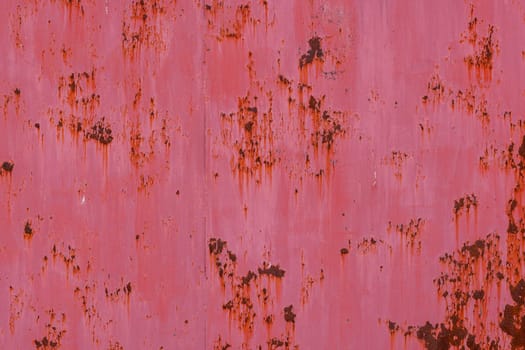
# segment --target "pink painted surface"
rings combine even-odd
[[[525,311],[523,191],[525,145],[522,146],[525,81],[525,10],[521,1],[296,1],[28,0],[6,0],[0,13],[0,202],[0,344],[2,349],[447,349],[504,349],[525,347]]]

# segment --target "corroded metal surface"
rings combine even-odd
[[[525,10],[521,1],[328,1],[6,0],[0,18],[0,188],[0,343],[4,349],[400,349],[504,349],[525,347],[524,217],[523,196],[525,157],[523,80],[525,76]]]

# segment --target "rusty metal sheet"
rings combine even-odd
[[[407,1],[129,0],[5,0],[0,15],[0,161],[0,344],[3,349],[512,349],[525,348],[525,261],[524,158],[525,9],[523,1]]]

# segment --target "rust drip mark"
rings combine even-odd
[[[80,273],[80,267],[76,261],[76,249],[68,245],[67,248],[67,253],[62,252],[57,249],[56,244],[54,244],[51,250],[51,254],[54,262],[55,262],[57,258],[61,258],[66,268],[66,270],[69,274],[69,268],[72,267],[73,274],[77,274]]]
[[[136,0],[131,2],[131,12],[128,18],[124,18],[122,24],[122,47],[124,54],[132,60],[139,54],[142,48],[154,49],[157,54],[167,49],[166,44],[165,34],[162,30],[162,23],[161,19],[166,15],[167,9],[160,0]]]
[[[120,287],[119,287],[112,291],[110,291],[106,286],[104,290],[106,298],[107,298],[112,301],[116,301],[121,300],[124,296],[128,299],[131,294],[132,290],[132,286],[131,282],[129,282]]]
[[[482,89],[475,85],[471,85],[464,89],[459,89],[455,90],[445,87],[443,82],[436,72],[430,79],[427,85],[427,92],[422,99],[423,106],[431,102],[433,106],[443,103],[448,102],[452,110],[464,111],[468,114],[476,116],[482,123],[485,127],[490,121],[490,116],[488,110],[488,102]],[[420,126],[423,130],[423,126],[420,123]]]
[[[475,209],[478,205],[478,201],[476,196],[474,195],[476,194],[469,194],[454,201],[454,206],[453,211],[456,217],[460,215],[463,211],[469,212],[471,207]]]
[[[299,61],[299,67],[301,68],[312,63],[316,60],[323,62],[324,60],[324,55],[323,51],[321,47],[321,43],[322,41],[320,37],[316,36],[309,39],[308,43],[310,48],[306,53],[302,55]]]
[[[384,247],[390,252],[392,252],[392,247],[381,239],[378,240],[372,237],[369,238],[364,238],[359,242],[357,244],[357,251],[364,255],[370,253],[374,252],[373,253],[377,252],[378,247]]]
[[[333,112],[331,113],[325,109],[320,115],[318,109],[312,109],[312,102],[313,96],[311,96],[309,105],[312,113],[314,129],[311,136],[312,140],[312,145],[317,149],[321,145],[325,147],[328,151],[332,148],[334,143],[337,138],[345,134],[340,118],[337,118],[336,115],[341,115],[341,112]],[[320,108],[318,104],[316,108]]]
[[[12,101],[14,104],[15,113],[17,116],[20,114],[21,100],[21,92],[20,88],[17,87],[13,89],[12,93],[4,95],[3,111],[4,117],[5,118],[7,118],[9,106]]]
[[[228,2],[214,0],[211,4],[209,3],[204,6],[207,22],[208,30],[213,33],[217,41],[232,40],[241,40],[247,31],[248,24],[255,30],[256,26],[260,24],[264,21],[267,29],[268,25],[267,14],[268,9],[266,1],[258,2],[251,1],[244,4],[234,5]],[[265,12],[265,18],[261,18],[254,15]]]
[[[480,155],[479,160],[479,164],[480,172],[483,173],[487,173],[489,170],[491,165],[496,159],[498,155],[498,150],[492,145],[488,146],[490,147],[485,147],[485,148],[482,155]]]
[[[403,166],[408,159],[409,159],[409,155],[408,154],[401,151],[392,151],[389,159],[386,159],[385,162],[390,164],[394,169],[394,176],[395,176],[397,180],[401,181],[402,179],[402,174]]]
[[[24,293],[22,289],[15,293],[15,288],[9,285],[9,295],[10,299],[9,304],[9,319],[8,321],[10,333],[14,335],[16,320],[17,322],[20,318],[24,309],[25,304],[23,299]]]
[[[218,339],[214,341],[213,350],[226,350],[232,348],[232,346],[227,342],[223,342],[222,338],[219,334]]]
[[[264,281],[261,280],[260,276],[265,275],[277,278],[279,280],[284,277],[285,271],[278,266],[274,266],[264,263],[262,268],[258,268],[259,276],[252,270],[248,270],[244,276],[237,273],[237,258],[236,254],[227,248],[227,242],[220,238],[210,238],[208,242],[208,248],[211,259],[215,266],[223,291],[231,297],[220,304],[220,309],[227,313],[229,319],[235,322],[239,331],[243,333],[244,337],[243,347],[247,345],[257,326],[262,326],[266,327],[269,335],[271,334],[270,329],[273,323],[274,316],[267,313],[267,307],[274,303],[269,287],[263,287]],[[219,344],[224,344],[222,340],[216,342],[216,349]],[[259,317],[257,317],[259,313],[257,310],[261,310]],[[228,287],[228,291],[224,290]]]
[[[260,183],[262,175],[262,170],[266,170],[271,175],[272,168],[279,160],[274,149],[274,138],[272,105],[273,101],[272,93],[269,90],[266,94],[266,101],[260,101],[256,95],[252,97],[249,92],[246,96],[238,98],[238,110],[232,114],[221,113],[221,122],[223,143],[233,150],[232,163],[232,169],[240,178],[255,176]],[[268,107],[264,112],[260,106],[264,103]]]
[[[438,74],[439,73],[434,73],[427,84],[427,94],[422,97],[422,102],[425,104],[429,102],[433,103],[434,105],[442,102],[445,96],[445,87],[443,82]]]
[[[421,217],[416,219],[411,219],[408,224],[398,224],[395,226],[395,230],[404,242],[406,247],[412,249],[416,249],[418,253],[421,252],[421,232],[423,228],[425,222]],[[393,225],[389,221],[389,226]]]
[[[109,124],[105,121],[105,117],[103,117],[95,123],[92,127],[84,132],[85,140],[94,140],[105,146],[110,144],[113,140],[112,131]]]
[[[487,35],[478,40],[476,44],[473,44],[475,52],[471,55],[469,55],[464,59],[469,71],[474,68],[476,71],[477,80],[481,80],[481,76],[486,81],[490,81],[492,77],[493,61],[495,53],[499,46],[493,37],[494,33],[494,26],[489,24],[487,31]]]
[[[82,17],[84,14],[84,8],[82,4],[82,0],[60,0],[60,1],[65,7],[68,10],[70,18],[71,16],[72,10],[75,9]],[[55,3],[55,0],[51,1]]]
[[[233,252],[227,249],[227,242],[219,238],[210,238],[208,245],[210,254],[214,259],[218,274],[223,288],[227,287],[224,280],[226,277],[232,282],[227,285],[231,288],[232,299],[227,301],[222,305],[222,309],[228,313],[229,317],[234,319],[238,326],[239,330],[243,331],[246,338],[249,338],[253,333],[255,325],[255,319],[256,315],[250,287],[252,282],[256,281],[257,277],[252,271],[248,271],[247,275],[243,277],[237,276],[235,268],[236,256]]]
[[[232,24],[230,21],[230,26],[222,26],[219,31],[219,36],[218,40],[227,39],[241,39],[246,25],[249,21],[254,21],[251,17],[251,10],[249,4],[241,4],[236,7],[234,19]]]
[[[307,130],[310,132],[310,145],[312,146],[315,158],[318,163],[320,149],[325,157],[325,165],[318,164],[319,168],[317,172],[314,170],[313,175],[321,182],[325,173],[329,175],[334,163],[330,160],[335,152],[334,148],[337,140],[346,134],[346,128],[343,127],[345,116],[344,112],[332,110],[328,110],[324,108],[325,96],[317,97],[310,95],[307,106],[301,103],[299,107],[299,122],[300,128],[303,133]],[[310,165],[309,155],[307,155],[305,167],[308,169]],[[299,84],[299,92],[306,86],[303,84]],[[305,121],[305,112],[311,118]]]
[[[137,189],[138,192],[143,192],[147,194],[150,194],[149,189],[154,185],[155,181],[154,177],[147,175],[141,174],[139,178],[139,183]]]
[[[53,325],[52,323],[48,323],[46,326],[46,335],[41,338],[38,338],[33,341],[36,349],[45,350],[56,349],[60,349],[61,345],[61,341],[67,330],[62,330]],[[51,322],[53,321],[52,318]],[[53,316],[50,317],[53,318]]]
[[[498,284],[504,277],[502,272],[504,267],[500,254],[499,247],[500,237],[494,234],[490,234],[484,238],[471,243],[466,243],[459,249],[451,253],[447,253],[439,258],[445,269],[439,277],[434,280],[440,298],[444,299],[446,303],[445,318],[444,322],[434,325],[427,321],[424,325],[416,327],[410,327],[405,334],[410,336],[414,333],[427,349],[448,349],[453,346],[460,348],[466,347],[470,349],[497,348],[499,339],[493,339],[485,333],[484,329],[476,326],[486,322],[487,313],[486,300],[494,284]]]
[[[94,67],[91,71],[77,72],[70,73],[68,76],[60,76],[58,83],[58,91],[59,97],[64,103],[68,103],[73,110],[81,107],[84,112],[84,114],[93,113],[100,104],[100,95],[95,93],[96,87],[96,71]]]

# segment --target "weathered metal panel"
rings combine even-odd
[[[523,186],[525,152],[523,110],[525,12],[522,1],[326,1],[6,0],[0,15],[0,190],[0,343],[3,349],[399,349],[504,349],[525,347],[524,215]]]

